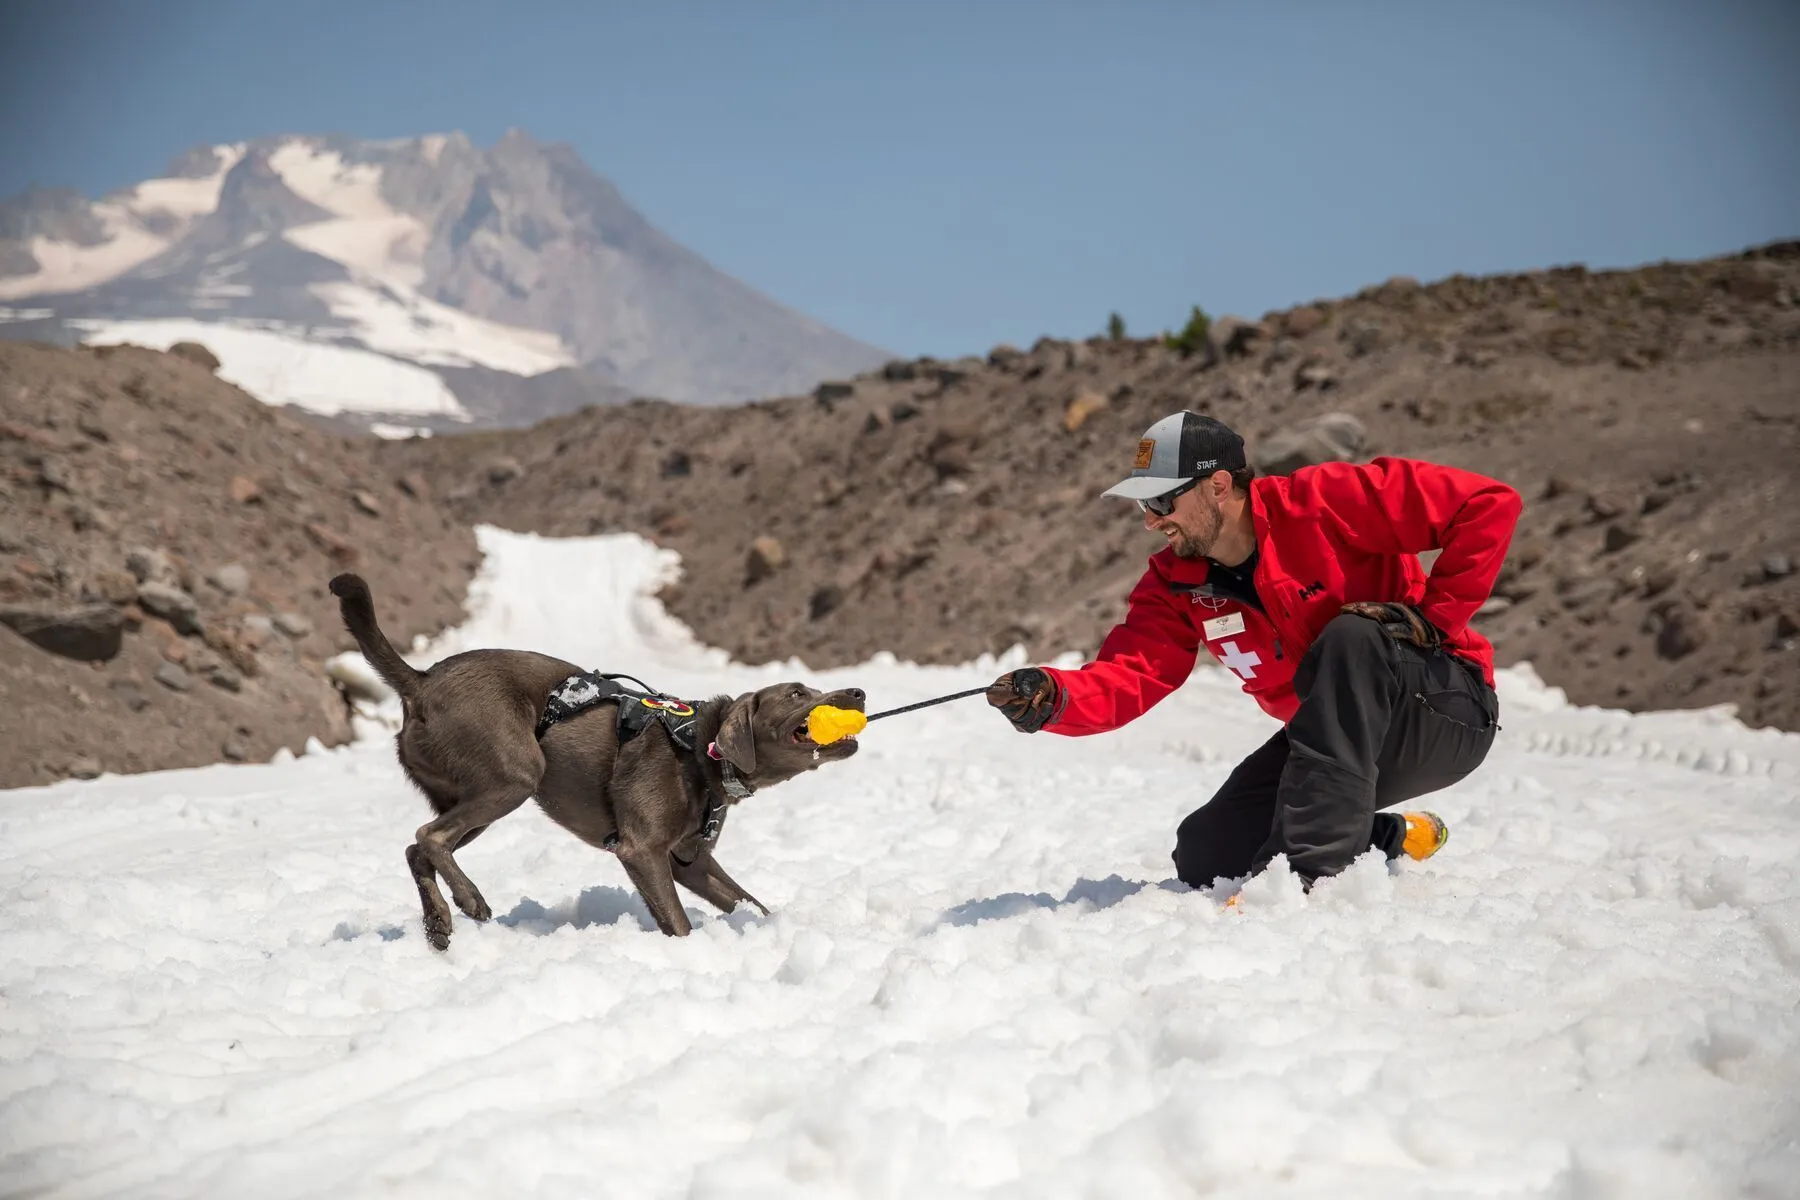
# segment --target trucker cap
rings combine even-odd
[[[1138,444],[1131,475],[1101,494],[1135,500],[1150,500],[1217,470],[1238,471],[1247,465],[1243,440],[1229,427],[1210,417],[1184,410],[1161,419],[1146,430]]]

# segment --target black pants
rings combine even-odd
[[[1180,879],[1195,887],[1259,872],[1280,852],[1306,883],[1338,872],[1371,846],[1397,858],[1405,833],[1402,817],[1378,811],[1450,785],[1470,774],[1485,760],[1497,729],[1498,701],[1474,664],[1388,637],[1374,620],[1347,614],[1335,618],[1303,655],[1294,679],[1300,707],[1288,725],[1243,761],[1212,798],[1180,823],[1173,857]]]

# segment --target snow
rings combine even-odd
[[[315,284],[310,290],[325,303],[334,316],[350,324],[355,336],[370,348],[423,363],[452,366],[480,365],[529,376],[575,363],[555,334],[496,323],[411,293],[353,283]]]
[[[128,207],[138,214],[163,213],[188,221],[211,213],[217,208],[225,175],[242,160],[246,147],[241,144],[213,146],[218,165],[212,173],[202,178],[164,178],[150,180],[136,186],[129,195]]]
[[[40,267],[31,274],[0,278],[0,299],[15,299],[76,291],[104,283],[157,256],[172,243],[166,238],[156,236],[134,223],[128,212],[115,205],[101,204],[94,209],[106,236],[98,245],[87,246],[40,237],[29,239],[28,248]]]
[[[220,165],[211,175],[196,179],[153,179],[140,184],[129,191],[95,204],[92,210],[101,223],[106,239],[91,247],[39,237],[30,240],[29,249],[40,266],[36,273],[0,278],[0,300],[72,292],[106,283],[159,255],[184,236],[190,222],[215,210],[225,175],[243,156],[243,145],[216,145]],[[174,218],[174,227],[155,234],[142,223],[146,217]]]
[[[270,155],[270,164],[294,193],[334,215],[334,219],[296,227],[282,234],[290,243],[339,263],[351,272],[350,282],[314,286],[311,290],[372,349],[438,365],[480,365],[530,376],[576,362],[556,334],[494,323],[417,295],[431,233],[419,219],[393,210],[380,195],[382,169],[376,164],[347,164],[337,152],[324,150],[305,140],[288,141]],[[444,142],[423,144],[427,159],[434,161]]]
[[[388,286],[406,289],[416,288],[423,279],[422,259],[430,233],[419,220],[393,210],[380,195],[381,168],[374,164],[347,164],[336,151],[325,151],[302,139],[285,143],[270,154],[269,163],[292,192],[338,218],[289,229],[284,235],[289,242],[355,269]]]
[[[720,861],[773,911],[725,916],[690,901],[691,938],[662,938],[616,862],[523,808],[458,855],[498,914],[487,926],[460,917],[449,952],[429,950],[400,852],[429,811],[393,763],[391,703],[367,702],[358,743],[262,763],[118,777],[0,793],[0,1175],[9,1194],[170,1196],[473,1195],[684,1197],[1795,1197],[1800,1168],[1800,736],[1746,729],[1723,710],[1642,716],[1574,707],[1523,667],[1503,674],[1504,729],[1484,769],[1430,801],[1454,830],[1442,854],[1392,868],[1368,858],[1305,896],[1283,871],[1249,881],[1241,914],[1171,881],[1173,826],[1274,729],[1221,672],[1206,670],[1137,724],[1102,738],[1023,737],[973,698],[871,724],[859,755],[746,800],[721,839]],[[408,655],[419,664],[473,645],[541,649],[697,697],[790,677],[865,688],[876,710],[983,683],[1021,656],[927,669],[884,656],[848,669],[738,663],[699,642],[650,598],[679,571],[675,557],[629,535],[557,541],[484,529],[470,622]],[[348,679],[367,669],[354,654],[332,664]]]
[[[442,378],[426,368],[361,349],[315,342],[279,330],[187,319],[111,321],[71,320],[69,324],[84,331],[83,342],[96,345],[129,343],[162,350],[179,341],[200,341],[221,361],[217,374],[269,405],[291,405],[325,415],[355,412],[448,416],[467,421],[469,415]]]

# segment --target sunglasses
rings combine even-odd
[[[1166,517],[1171,515],[1176,502],[1182,495],[1196,487],[1204,480],[1197,478],[1172,490],[1154,498],[1136,501],[1141,511],[1152,513],[1160,517]]]

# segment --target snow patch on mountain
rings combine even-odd
[[[576,363],[555,334],[509,326],[480,318],[411,293],[354,282],[313,285],[309,290],[327,304],[332,314],[348,323],[355,337],[372,349],[429,364],[452,366],[478,365],[529,376]]]
[[[213,147],[218,160],[214,171],[201,178],[162,178],[150,180],[96,203],[91,210],[105,232],[100,242],[90,245],[41,237],[30,239],[27,247],[40,266],[35,273],[0,278],[0,300],[71,292],[107,283],[166,251],[185,235],[193,221],[215,210],[225,176],[242,157],[246,147],[238,144]]]
[[[86,332],[83,341],[92,345],[133,344],[163,350],[180,341],[200,341],[221,361],[217,375],[270,405],[292,405],[324,416],[355,412],[448,417],[465,422],[471,417],[442,378],[429,369],[362,349],[314,342],[287,331],[181,319],[133,321],[71,321]]]

